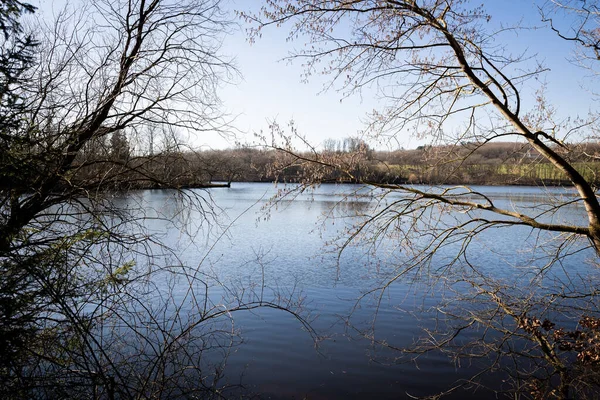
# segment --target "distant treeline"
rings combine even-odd
[[[469,143],[456,146],[423,146],[413,150],[376,151],[363,144],[339,150],[326,149],[317,153],[309,152],[295,156],[275,150],[246,148],[207,151],[185,155],[200,182],[232,182],[236,181],[259,182],[270,182],[276,180],[296,183],[315,173],[325,182],[342,182],[365,181],[385,183],[468,184],[495,185],[569,185],[566,177],[555,167],[524,143],[499,143],[475,144]],[[567,159],[589,180],[595,183],[600,182],[600,143],[587,143],[555,148]],[[314,160],[323,164],[316,164],[308,160]]]
[[[271,182],[275,181],[300,182],[309,177],[317,177],[323,182],[358,182],[501,185],[568,185],[566,177],[525,143],[511,143],[503,142],[482,144],[468,143],[449,146],[425,146],[409,150],[380,151],[371,149],[362,140],[341,146],[324,146],[324,150],[294,154],[272,149],[245,147],[223,150],[191,151],[167,151],[152,155],[134,156],[130,154],[124,141],[115,137],[103,150],[91,149],[81,161],[81,167],[76,175],[68,180],[69,185],[91,186],[101,180],[104,187],[122,188],[203,187],[217,183],[246,182]],[[565,147],[557,145],[555,150],[563,155],[590,181],[598,183],[600,170],[600,143],[593,142]]]

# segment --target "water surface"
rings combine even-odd
[[[214,200],[216,218],[208,221],[201,212],[186,209],[170,191],[146,191],[139,194],[150,210],[167,218],[175,227],[160,219],[149,223],[149,228],[174,248],[180,262],[218,279],[226,287],[247,288],[257,296],[273,299],[276,293],[294,300],[304,299],[299,314],[311,321],[311,326],[322,339],[316,347],[314,338],[293,315],[274,309],[262,309],[234,314],[235,326],[241,333],[244,342],[234,347],[227,360],[224,379],[231,383],[240,383],[244,388],[235,394],[259,394],[265,398],[406,398],[433,394],[450,387],[456,380],[471,376],[482,366],[478,361],[459,367],[445,355],[434,353],[420,357],[415,361],[397,349],[411,346],[425,328],[434,327],[427,315],[414,313],[433,304],[442,296],[433,287],[401,279],[389,286],[380,298],[381,291],[358,302],[360,296],[389,279],[405,258],[405,251],[392,239],[383,239],[376,251],[368,244],[348,247],[341,255],[332,243],[345,235],[345,229],[359,220],[353,216],[370,213],[380,192],[349,185],[325,185],[293,199],[272,203],[273,196],[282,188],[269,184],[237,183],[228,188],[221,188],[199,193]],[[545,239],[527,228],[515,226],[485,231],[469,246],[470,257],[481,269],[501,278],[514,276],[515,266],[526,267],[543,259],[527,252]],[[571,189],[554,188],[548,191],[530,187],[476,187],[500,206],[516,210],[530,210],[551,198],[568,199],[574,197]],[[585,215],[582,207],[575,204],[545,219],[585,224]],[[588,274],[590,266],[584,261],[591,255],[584,251],[567,258],[565,262],[568,269]],[[491,393],[479,391],[474,393],[457,392],[449,398],[478,398],[493,397]],[[440,265],[458,249],[449,245],[435,257]],[[489,375],[483,382],[500,387],[503,374]],[[210,291],[217,300],[223,293],[216,284]],[[393,194],[385,201],[390,202],[399,195]],[[364,337],[362,333],[374,333],[374,337]],[[182,229],[194,234],[190,236],[182,233]],[[378,345],[383,340],[388,346]]]

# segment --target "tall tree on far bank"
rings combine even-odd
[[[111,157],[116,161],[125,162],[129,159],[130,155],[130,148],[129,143],[125,134],[123,131],[113,132],[110,139],[111,149]]]

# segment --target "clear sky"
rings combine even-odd
[[[363,92],[362,98],[356,97],[342,99],[342,94],[333,90],[323,93],[322,89],[327,80],[317,77],[307,84],[301,82],[302,69],[299,62],[291,63],[281,60],[295,47],[304,46],[302,39],[291,42],[286,41],[287,32],[285,28],[272,27],[263,31],[263,37],[253,44],[248,44],[244,31],[239,31],[226,39],[224,49],[234,56],[244,79],[235,86],[226,88],[222,94],[228,109],[239,115],[235,124],[243,131],[250,132],[266,129],[269,120],[275,119],[283,124],[290,119],[294,120],[300,132],[316,144],[327,138],[340,138],[355,134],[363,128],[367,113],[383,104],[378,100],[375,90]],[[573,47],[567,42],[556,37],[542,22],[536,5],[542,2],[529,0],[484,0],[484,6],[492,17],[489,26],[495,27],[519,24],[535,28],[503,34],[498,38],[517,54],[535,55],[551,69],[544,76],[547,86],[547,95],[562,116],[585,116],[593,105],[590,87],[598,82],[568,60],[573,58]],[[257,9],[261,2],[257,0],[229,0],[225,5],[230,9]],[[397,134],[399,146],[411,148],[424,143],[407,132]],[[532,81],[530,85],[531,95],[539,82]]]
[[[283,124],[293,119],[300,132],[316,145],[329,137],[338,139],[356,134],[363,128],[367,113],[382,104],[374,90],[367,90],[361,95],[343,99],[342,94],[333,90],[322,92],[327,77],[316,77],[308,83],[301,83],[302,68],[298,62],[292,64],[282,60],[292,48],[304,46],[302,39],[292,42],[286,41],[287,29],[272,27],[263,31],[263,37],[250,46],[248,42],[243,21],[237,21],[240,25],[223,42],[223,52],[233,58],[242,76],[235,83],[221,87],[221,96],[228,114],[235,117],[234,126],[241,132],[237,140],[251,142],[253,133],[266,130],[271,119]],[[572,56],[569,44],[559,39],[543,26],[533,0],[483,0],[484,5],[492,16],[491,26],[510,25],[523,21],[523,25],[536,26],[541,29],[524,30],[503,35],[501,40],[518,53],[535,54],[551,68],[545,78],[548,85],[548,96],[563,115],[585,115],[593,105],[589,91],[589,85],[597,83],[566,60]],[[233,19],[235,10],[259,9],[261,0],[221,0]],[[196,139],[194,144],[214,147],[226,147],[234,145],[210,134]],[[413,148],[424,143],[406,132],[398,132],[398,147]],[[65,1],[38,0],[32,3],[41,5],[42,12]]]
[[[355,97],[345,98],[339,93],[332,90],[323,92],[323,86],[328,82],[326,78],[316,77],[306,84],[301,81],[302,68],[299,62],[290,63],[284,59],[294,47],[303,47],[303,42],[286,42],[287,32],[284,28],[266,30],[262,38],[252,44],[248,44],[247,35],[243,30],[247,28],[240,22],[241,26],[234,34],[226,38],[223,49],[235,58],[235,63],[243,75],[238,85],[228,87],[223,91],[222,96],[226,106],[233,114],[238,115],[236,124],[242,131],[253,132],[267,128],[269,121],[276,120],[282,125],[293,119],[301,132],[316,143],[328,138],[341,138],[356,135],[357,131],[363,128],[366,112],[372,110],[377,101],[372,92],[370,97]],[[245,10],[256,7],[260,2],[253,0],[231,0],[226,3],[229,9]]]

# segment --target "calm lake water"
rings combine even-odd
[[[247,395],[257,394],[264,398],[329,399],[370,398],[406,398],[433,394],[450,387],[458,379],[468,377],[480,368],[478,362],[462,364],[460,368],[446,356],[432,353],[421,357],[415,362],[398,351],[376,343],[382,340],[394,348],[408,347],[421,335],[423,327],[432,327],[433,322],[417,312],[439,300],[439,294],[429,286],[398,280],[389,287],[382,298],[367,296],[361,301],[356,300],[363,294],[389,278],[403,259],[403,250],[398,248],[392,239],[384,239],[374,254],[367,244],[349,247],[340,256],[332,242],[344,234],[344,229],[359,220],[352,215],[364,213],[373,207],[372,193],[352,185],[323,185],[313,193],[306,193],[291,201],[284,201],[271,208],[269,201],[282,186],[276,187],[271,184],[235,183],[230,187],[198,192],[213,199],[216,219],[209,221],[199,212],[188,210],[170,191],[146,191],[139,194],[148,209],[165,217],[170,221],[156,220],[148,223],[148,228],[175,249],[176,261],[195,268],[219,280],[225,287],[252,288],[258,293],[264,287],[266,297],[279,293],[295,300],[304,299],[300,315],[309,319],[317,334],[327,338],[315,345],[313,338],[294,316],[279,310],[265,309],[235,313],[234,321],[243,341],[234,347],[227,358],[223,381],[244,386],[231,393]],[[525,228],[513,227],[485,232],[471,246],[469,255],[482,269],[492,271],[495,276],[510,275],[514,265],[531,263],[531,255],[525,252],[534,242],[546,240]],[[542,203],[549,198],[547,192],[532,187],[485,187],[480,189],[504,207],[519,209]],[[556,218],[584,224],[585,219],[583,207],[571,206],[562,210]],[[587,273],[589,253],[581,252],[567,259],[567,267]],[[492,393],[479,391],[475,393],[458,392],[449,398],[492,398]],[[483,382],[499,387],[504,376],[491,374]],[[549,189],[552,196],[573,196],[569,189]],[[210,295],[218,299],[223,293],[215,284]],[[451,246],[439,254],[440,260],[452,254]],[[346,200],[345,194],[358,190],[359,195]],[[336,218],[326,218],[337,204]],[[360,332],[374,333],[374,339],[365,337]]]

